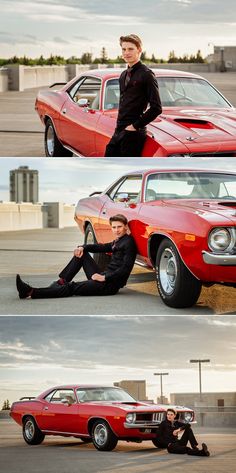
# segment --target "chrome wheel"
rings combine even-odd
[[[165,248],[161,256],[159,266],[159,277],[160,283],[164,292],[169,295],[173,293],[175,289],[178,272],[177,261],[175,255],[171,249],[172,248]]]
[[[94,439],[98,446],[100,446],[100,447],[105,445],[108,439],[108,432],[106,426],[103,424],[97,424],[94,430]]]
[[[35,432],[35,426],[32,420],[29,419],[25,424],[24,430],[26,438],[30,441],[34,438]]]
[[[53,127],[51,124],[48,126],[47,133],[46,141],[48,152],[49,155],[52,156],[54,155],[55,141],[55,136]]]

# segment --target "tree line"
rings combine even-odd
[[[109,58],[105,47],[103,47],[101,51],[100,57],[93,58],[92,53],[87,52],[83,53],[80,57],[72,56],[66,59],[62,56],[58,55],[50,55],[47,59],[42,55],[37,58],[30,58],[25,55],[21,57],[16,56],[6,59],[0,58],[0,66],[6,66],[12,64],[26,65],[30,66],[41,65],[55,65],[78,64],[120,64],[124,63],[123,57],[119,56],[115,58]],[[153,64],[176,63],[204,63],[205,61],[199,49],[196,54],[177,56],[174,51],[170,51],[168,58],[168,60],[156,57],[153,53],[150,58],[145,51],[142,52],[141,57],[141,61],[145,63]]]

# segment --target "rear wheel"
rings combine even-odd
[[[40,444],[44,440],[45,436],[42,432],[38,427],[33,417],[29,416],[24,420],[23,425],[23,437],[27,444],[34,445]]]
[[[181,259],[175,246],[169,239],[165,238],[161,243],[158,249],[156,259],[156,267],[157,285],[160,296],[165,304],[171,307],[178,308],[185,308],[193,306],[197,301],[201,291],[201,282],[196,278],[192,274],[184,264]]]
[[[95,261],[98,265],[101,271],[105,270],[110,260],[110,256],[104,253],[91,253],[92,256]],[[84,240],[85,244],[97,244],[97,240],[93,229],[91,224],[88,224],[85,231],[85,236]]]
[[[52,122],[49,118],[46,123],[45,130],[44,139],[45,153],[47,157],[55,157],[68,156],[72,156],[73,154],[72,152],[68,150],[62,145],[58,139]]]
[[[94,423],[94,424],[92,428],[92,440],[95,447],[97,449],[101,451],[109,451],[113,450],[116,446],[118,441],[118,439],[112,431],[107,422],[103,420],[99,420]]]

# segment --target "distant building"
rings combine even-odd
[[[146,381],[144,380],[122,380],[122,381],[114,383],[114,386],[120,387],[125,390],[133,397],[138,400],[142,401],[146,401],[147,400],[146,391]]]
[[[169,404],[168,398],[164,396],[161,396],[157,397],[157,404]]]
[[[217,71],[219,71],[223,72],[227,70],[230,70],[235,71],[236,69],[236,46],[218,46],[214,45],[214,50],[213,54],[209,54],[205,60],[209,63],[214,63]]]
[[[37,203],[39,200],[38,170],[32,170],[27,166],[21,166],[17,169],[10,171],[10,201],[19,203],[22,202],[26,202]]]

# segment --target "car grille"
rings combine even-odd
[[[147,413],[137,414],[135,424],[145,424],[145,423],[149,424],[153,422],[154,423],[160,423],[165,417],[165,413],[161,412],[156,412],[154,413]]]

